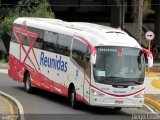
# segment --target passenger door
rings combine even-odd
[[[74,82],[76,87],[77,99],[79,99],[79,101],[82,101],[86,103],[86,102],[88,103],[90,98],[89,93],[90,80],[88,76],[89,73],[87,73],[91,70],[86,69],[89,67],[86,67],[87,61],[86,63],[87,58],[89,60],[87,55],[90,53],[87,44],[84,44],[86,43],[80,40],[82,39],[77,39],[79,38],[73,40],[72,55],[71,61],[74,65],[75,67],[73,69],[73,73],[72,73],[74,77]]]

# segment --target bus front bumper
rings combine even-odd
[[[143,107],[144,103],[144,98],[135,99],[125,98],[107,98],[103,100],[93,99],[90,101],[90,105],[94,106],[105,107],[125,107],[123,108],[128,107],[134,108]]]

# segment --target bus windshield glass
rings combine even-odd
[[[125,47],[112,46],[109,46],[105,47],[97,47],[97,54],[96,63],[94,66],[94,78],[96,82],[104,84],[115,85],[138,85],[143,84],[144,80],[145,72],[145,58],[143,53],[139,48]]]

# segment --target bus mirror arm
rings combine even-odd
[[[91,62],[92,64],[96,64],[96,54],[91,54]]]
[[[153,67],[153,58],[147,56],[148,60],[148,67]]]
[[[153,67],[153,57],[152,53],[148,50],[144,48],[142,48],[143,53],[146,54],[148,61],[148,67]]]

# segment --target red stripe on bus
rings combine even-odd
[[[15,35],[17,40],[19,41],[20,45],[20,61],[21,59],[21,55],[22,57],[21,53],[22,55],[21,48],[22,48],[26,55],[24,59],[23,58],[23,62],[24,64],[27,58],[28,58],[34,67],[36,70],[36,68],[33,62],[29,56],[30,51],[32,51],[35,59],[38,66],[39,68],[39,64],[35,54],[35,52],[33,48],[34,45],[37,39],[38,35],[36,33],[29,31],[26,25],[26,21],[23,21],[21,28],[15,27],[13,27],[13,32]],[[22,34],[25,34],[27,38],[28,42],[30,46],[31,47],[27,50],[29,51],[26,51],[23,45],[22,38]],[[33,37],[34,38],[32,42],[30,39],[30,37]],[[20,33],[20,36],[17,35],[17,33]]]
[[[148,50],[144,48],[142,48],[142,51],[147,54],[147,57],[151,57],[149,58],[153,59],[153,57],[152,53]]]
[[[90,82],[86,79],[85,79],[89,85],[99,91],[104,93],[105,94],[116,97],[126,97],[137,94],[138,93],[144,90],[145,88],[142,89],[136,92],[129,94],[122,95],[112,94],[104,91],[96,87],[89,83]]]
[[[144,90],[145,88],[142,89],[136,92],[129,94],[122,95],[112,94],[104,91],[92,85],[91,84],[92,87],[102,92],[111,96],[118,97],[126,97],[134,95]]]
[[[83,42],[90,48],[91,52],[91,54],[95,54],[96,52],[96,48],[89,42],[84,38],[80,36],[75,36],[75,38],[79,38],[79,40]]]
[[[68,97],[68,88],[66,86],[62,85],[59,83],[57,83],[53,80],[52,80],[45,76],[41,73],[38,71],[34,69],[28,65],[24,63],[23,63],[12,55],[10,53],[9,56],[9,67],[10,65],[8,72],[9,76],[14,79],[20,81],[18,82],[23,82],[24,72],[25,72],[27,68],[28,69],[31,76],[31,84],[36,87],[41,89],[49,91],[53,93],[59,94],[63,96]],[[76,93],[76,97],[78,101],[85,102],[83,103],[88,104],[87,100],[82,96],[80,94]],[[22,68],[24,68],[23,70],[22,72]]]

